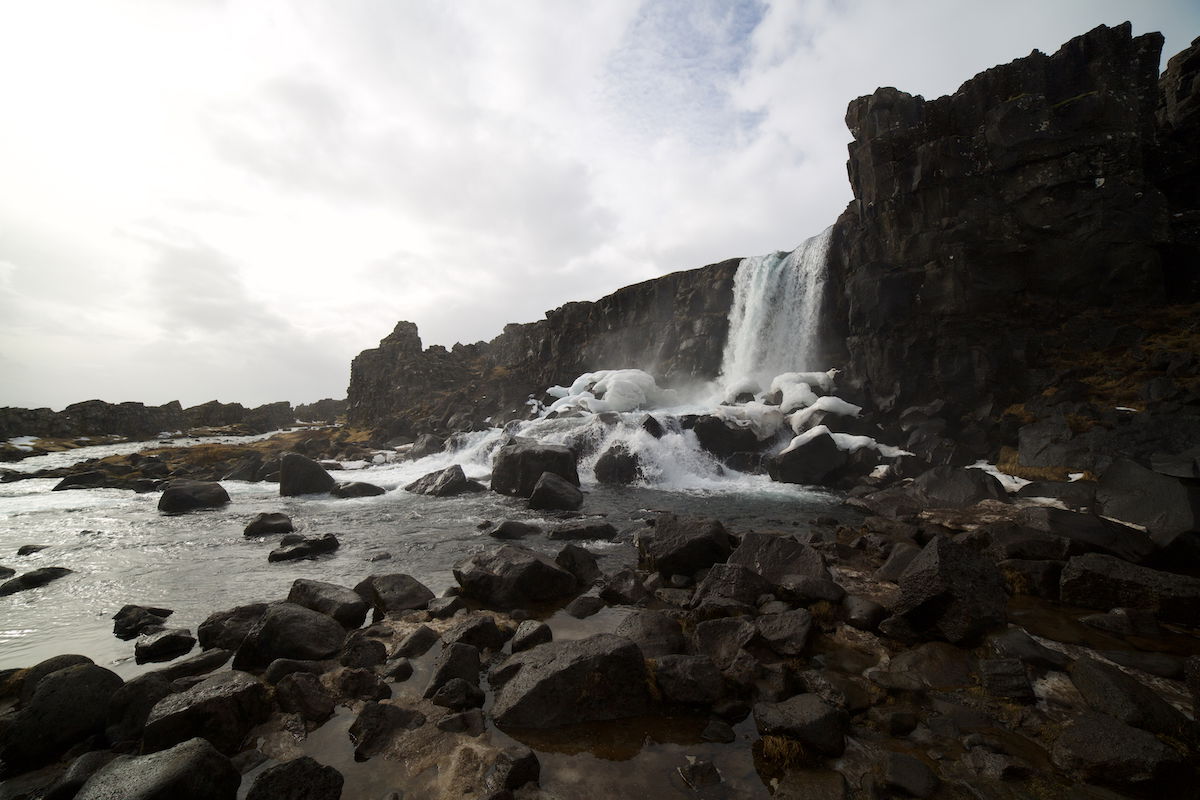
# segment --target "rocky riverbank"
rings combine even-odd
[[[605,749],[603,732],[679,723],[674,740],[703,754],[665,767],[646,781],[680,797],[967,797],[1195,797],[1196,703],[1200,688],[1200,578],[1144,531],[1094,515],[1088,494],[1068,491],[1073,484],[1028,486],[1013,494],[986,471],[942,466],[847,500],[865,515],[849,524],[799,520],[788,530],[728,530],[719,519],[659,514],[629,533],[567,510],[549,531],[505,522],[489,529],[496,543],[454,565],[455,586],[439,598],[392,561],[351,587],[297,579],[287,597],[215,612],[195,632],[170,628],[170,609],[121,608],[113,632],[134,642],[139,659],[172,663],[128,682],[80,656],[65,655],[4,676],[11,710],[0,722],[6,796],[87,797],[193,797],[278,796],[288,786],[307,785],[308,797],[339,797],[344,777],[322,755],[340,735],[357,763],[378,764],[400,797],[570,797],[571,775],[540,766],[558,751]],[[491,490],[531,498],[554,478],[571,487],[579,480],[570,450],[518,442],[497,457]],[[592,551],[612,539],[636,550],[636,566],[604,574]],[[322,477],[317,463],[294,456],[280,485]],[[574,636],[558,641],[545,620],[564,611],[579,620]],[[272,536],[287,528],[262,520],[250,534]],[[747,784],[735,765],[753,765],[759,784]]]

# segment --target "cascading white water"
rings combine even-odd
[[[780,252],[744,259],[736,272],[728,338],[723,355],[721,381],[727,387],[751,383],[766,389],[775,375],[795,371],[817,370],[820,366],[816,361],[820,323],[820,302],[826,275],[827,259],[832,227],[809,239],[790,253]]]

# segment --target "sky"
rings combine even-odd
[[[509,322],[531,322],[564,302],[597,298],[631,283],[729,258],[790,249],[832,223],[851,198],[846,172],[846,103],[885,84],[930,98],[947,94],[982,69],[1058,45],[1098,25],[1132,21],[1134,33],[1164,32],[1164,60],[1200,36],[1200,4],[1194,1],[1018,0],[998,4],[944,0],[606,0],[594,3],[529,0],[291,0],[0,0],[0,406],[55,407],[86,399],[164,403],[307,401],[345,395],[351,358],[378,343],[400,319],[417,322],[425,345],[490,340]]]

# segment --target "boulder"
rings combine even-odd
[[[1078,555],[1086,552],[1097,551],[1133,562],[1143,562],[1153,555],[1158,549],[1154,542],[1141,531],[1094,514],[1078,513],[1050,507],[1032,507],[1023,509],[1017,514],[1016,521],[1027,535],[1039,533],[1069,540],[1069,555]],[[1050,552],[1018,554],[1012,552],[1004,553],[1007,558],[1066,558],[1055,551]]]
[[[310,757],[302,756],[295,759],[270,767],[259,774],[246,796],[246,800],[341,800],[344,781],[342,774],[335,767],[322,765]]]
[[[526,620],[520,623],[511,641],[511,650],[514,654],[537,646],[553,640],[552,629],[544,623],[534,620]]]
[[[993,476],[982,470],[945,465],[934,467],[917,477],[910,488],[914,496],[928,508],[967,508],[987,499],[1009,502],[1009,498],[1002,484]]]
[[[357,628],[362,625],[370,605],[359,593],[346,587],[308,579],[298,579],[293,582],[288,595],[287,601],[330,616],[348,629]]]
[[[709,656],[720,669],[727,670],[734,662],[742,651],[754,638],[757,632],[754,624],[745,617],[729,617],[703,621],[697,624],[694,631],[695,652]]]
[[[1155,733],[1178,737],[1188,723],[1187,718],[1156,692],[1118,668],[1086,656],[1076,659],[1069,669],[1071,680],[1092,709],[1116,719],[1125,724]]]
[[[1007,614],[1007,597],[1002,577],[992,562],[968,544],[936,535],[909,565],[899,580],[900,598],[892,608],[893,616],[883,622],[881,628],[886,634],[904,639],[936,637],[955,643],[966,642],[1003,623]]]
[[[479,651],[476,647],[461,643],[447,644],[438,655],[433,666],[429,682],[424,693],[426,699],[432,698],[445,684],[454,679],[461,679],[473,685],[478,685],[481,666]]]
[[[591,595],[586,595],[575,598],[567,605],[564,610],[567,614],[577,619],[583,619],[591,616],[597,613],[606,606],[606,601],[597,596]]]
[[[146,721],[143,738],[144,752],[163,750],[196,737],[205,739],[221,752],[230,755],[237,753],[250,730],[267,719],[272,709],[267,686],[248,673],[234,670],[216,674],[185,691],[166,696],[155,704]]]
[[[120,756],[92,775],[75,796],[75,800],[214,800],[235,800],[242,777],[230,760],[204,739],[194,738],[162,751],[141,756]]]
[[[639,605],[648,599],[650,594],[645,587],[640,574],[633,569],[625,568],[604,579],[599,592],[599,599],[611,605]]]
[[[440,470],[429,473],[404,487],[405,491],[439,497],[455,496],[466,493],[473,493],[487,490],[484,486],[478,482],[467,478],[460,465],[455,464]]]
[[[112,761],[117,755],[114,751],[90,751],[73,760],[65,772],[40,796],[41,800],[72,800],[87,781],[97,772]]]
[[[275,534],[289,533],[295,530],[292,520],[288,515],[278,512],[273,513],[263,512],[255,516],[247,525],[244,530],[244,536],[257,536]]]
[[[181,513],[204,508],[215,508],[223,506],[231,502],[227,492],[219,483],[193,480],[177,479],[166,483],[158,504],[158,510],[167,513]]]
[[[421,625],[403,638],[397,646],[394,655],[407,658],[415,658],[424,654],[440,639],[440,635],[431,628],[425,625]]]
[[[61,567],[46,567],[30,571],[0,584],[0,596],[6,596],[18,592],[41,587],[72,573],[72,570]]]
[[[567,544],[558,554],[555,559],[555,563],[573,575],[580,586],[591,586],[602,574],[595,556],[585,548],[574,544]]]
[[[711,706],[720,700],[724,692],[724,678],[715,663],[708,656],[696,655],[663,655],[651,660],[651,669],[655,683],[665,703],[692,706]]]
[[[594,467],[594,473],[597,481],[604,484],[615,484],[620,485],[633,483],[641,478],[640,460],[637,454],[630,451],[626,445],[618,443],[606,450],[597,460]]]
[[[414,709],[399,707],[391,704],[371,701],[366,703],[349,729],[349,736],[355,744],[354,757],[356,761],[364,761],[384,751],[395,734],[403,730],[413,730],[425,724],[426,718],[422,713]]]
[[[575,453],[563,445],[544,444],[527,440],[518,440],[504,446],[497,451],[493,464],[491,488],[498,493],[529,498],[533,493],[536,485],[544,473],[550,473],[577,487],[579,483]]]
[[[113,672],[91,663],[82,663],[49,672],[37,681],[32,695],[0,731],[0,757],[10,769],[16,772],[39,766],[60,756],[70,747],[92,735],[104,732],[110,698],[125,683]]]
[[[434,597],[434,593],[418,580],[409,575],[401,573],[390,573],[381,575],[371,575],[354,587],[354,592],[367,601],[374,610],[374,618],[378,620],[389,615],[396,615],[409,610],[425,608]]]
[[[727,563],[713,565],[696,588],[691,604],[696,609],[711,608],[715,611],[724,606],[743,606],[752,607],[758,605],[758,598],[771,592],[773,586],[755,571],[740,565]]]
[[[581,640],[548,643],[512,656],[503,666],[510,676],[496,692],[492,716],[501,727],[552,728],[565,725],[625,718],[645,714],[650,702],[645,661],[639,648],[630,640],[611,634],[598,634]]]
[[[728,558],[728,562],[754,571],[772,584],[780,584],[789,576],[796,576],[832,580],[823,556],[811,546],[800,542],[790,535],[751,532],[746,534]]]
[[[572,520],[557,525],[547,534],[547,538],[554,541],[586,541],[590,540],[611,541],[617,536],[617,532],[612,524],[601,520]]]
[[[1172,542],[1179,534],[1200,529],[1200,488],[1176,478],[1154,472],[1129,459],[1118,459],[1103,474],[1096,490],[1096,503],[1100,514],[1143,526],[1155,543],[1164,547]]]
[[[279,496],[295,496],[330,492],[336,485],[336,480],[317,462],[296,452],[288,452],[281,455],[279,473]]]
[[[1062,572],[1060,583],[1060,598],[1063,603],[1087,608],[1108,609],[1118,607],[1132,607],[1152,611],[1160,620],[1192,625],[1200,614],[1200,579],[1138,566],[1108,555],[1090,553],[1071,558]]]
[[[761,615],[754,620],[758,638],[769,648],[779,655],[786,657],[793,657],[801,655],[807,643],[812,626],[812,614],[804,608],[781,613]]]
[[[453,573],[465,596],[473,598],[493,608],[508,609],[561,599],[573,593],[577,587],[576,577],[542,554],[517,545],[505,545],[499,548],[475,554],[454,565]]]
[[[159,669],[152,673],[160,675],[171,681],[203,675],[211,672],[222,666],[230,660],[234,654],[231,650],[212,649]]]
[[[494,617],[490,615],[478,615],[460,623],[443,634],[443,641],[447,644],[459,642],[470,645],[481,651],[489,650],[495,652],[501,650],[512,634],[511,629],[501,628],[497,625]]]
[[[365,668],[378,666],[386,662],[388,657],[388,648],[382,641],[364,636],[357,632],[347,639],[338,657],[338,661],[342,666],[354,668]]]
[[[830,434],[825,431],[808,438],[801,444],[766,459],[767,472],[773,481],[807,485],[820,485],[828,478],[846,465],[848,461],[848,454],[839,448]]]
[[[849,718],[846,712],[831,705],[815,694],[801,694],[779,703],[759,703],[754,705],[753,712],[758,732],[762,736],[781,736],[797,740],[803,745],[825,756],[834,757],[841,756],[845,748],[845,735],[849,727]]]
[[[285,602],[271,605],[249,631],[237,651],[233,663],[235,670],[264,668],[277,658],[288,658],[300,660],[319,660],[333,657],[340,650],[346,635],[343,627],[331,617],[293,603]]]
[[[361,668],[346,668],[337,673],[333,681],[334,689],[339,697],[350,700],[378,701],[387,699],[392,696],[392,689],[372,670]]]
[[[484,704],[485,694],[479,687],[461,678],[452,678],[441,686],[431,697],[430,701],[435,705],[443,707],[453,711],[462,711],[472,708],[479,708]]]
[[[761,444],[753,429],[740,427],[715,415],[702,415],[693,422],[692,429],[701,447],[721,459],[728,458],[736,453],[760,450]]]
[[[657,658],[668,655],[681,654],[687,652],[687,642],[680,624],[677,620],[660,611],[650,610],[641,610],[627,615],[615,629],[615,634],[629,639],[635,643],[646,658]]]
[[[387,490],[379,486],[365,482],[356,481],[352,482],[338,483],[334,488],[330,490],[330,494],[334,497],[345,499],[379,496],[385,494]]]
[[[160,662],[172,660],[189,652],[196,644],[196,639],[188,628],[175,628],[142,635],[134,645],[135,663]]]
[[[267,610],[268,605],[264,603],[254,603],[210,614],[198,627],[197,634],[201,648],[207,650],[213,648],[228,650],[238,650],[246,636]]]
[[[335,709],[336,699],[324,686],[319,677],[311,673],[303,672],[295,672],[280,679],[275,687],[275,699],[281,710],[285,712],[298,714],[307,721],[322,723],[332,715]]]
[[[642,568],[656,570],[665,576],[676,574],[689,575],[728,559],[737,542],[717,519],[691,516],[677,516],[673,514],[659,514],[652,532],[645,533],[639,542],[640,560]]]
[[[177,691],[168,678],[157,673],[149,673],[132,679],[116,690],[109,699],[105,735],[112,745],[139,740],[142,736],[147,718],[155,705],[161,700]]]
[[[271,551],[268,556],[268,562],[276,562],[309,559],[336,551],[340,547],[340,543],[334,534],[328,533],[314,537],[302,537],[300,541],[288,544]]]
[[[426,457],[441,452],[445,449],[446,440],[434,434],[428,433],[419,435],[407,452],[407,457],[414,460]]]
[[[577,486],[556,474],[546,471],[537,481],[532,492],[529,497],[529,508],[539,510],[554,510],[571,511],[579,509],[583,502],[583,494]]]
[[[1104,714],[1086,712],[1070,722],[1056,740],[1051,755],[1055,765],[1087,782],[1145,790],[1170,779],[1180,768],[1183,762],[1181,754],[1148,732],[1132,727]]]
[[[884,786],[899,791],[900,795],[919,798],[930,798],[940,785],[940,780],[931,768],[923,761],[910,755],[889,751],[884,755],[880,776]]]
[[[524,538],[526,536],[533,535],[541,532],[541,528],[537,525],[516,520],[504,520],[497,526],[488,532],[488,535],[498,539],[509,540]]]
[[[171,609],[133,605],[125,605],[112,617],[114,624],[113,632],[116,637],[123,640],[134,639],[148,628],[155,627],[162,627],[169,616],[173,613]]]
[[[982,659],[979,663],[980,678],[984,691],[994,697],[1022,702],[1034,702],[1036,698],[1024,663],[1017,658],[998,658],[996,659]]]

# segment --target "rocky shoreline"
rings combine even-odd
[[[983,470],[943,466],[850,499],[867,513],[858,524],[801,523],[789,531],[732,533],[717,519],[659,514],[633,535],[638,567],[604,575],[587,543],[619,538],[613,528],[562,510],[562,523],[545,533],[505,523],[489,532],[498,539],[546,538],[537,549],[504,540],[455,565],[456,586],[439,598],[402,570],[372,573],[353,588],[297,579],[287,597],[213,613],[195,632],[169,628],[169,610],[128,607],[118,613],[114,632],[136,640],[139,659],[174,663],[128,682],[81,656],[64,655],[4,676],[11,710],[0,723],[7,796],[106,797],[118,786],[123,797],[236,797],[242,774],[255,770],[249,797],[272,797],[307,785],[305,797],[340,797],[342,775],[299,754],[338,708],[354,717],[348,732],[357,760],[391,762],[399,797],[563,797],[539,786],[539,755],[615,721],[695,719],[695,742],[744,749],[773,797],[1027,797],[1195,796],[1196,703],[1200,688],[1200,583],[1143,530],[1021,493],[1014,495]],[[529,497],[550,478],[577,485],[575,456],[563,461],[558,447],[515,442],[491,475],[492,490]],[[724,782],[714,759],[697,759],[661,779],[701,797],[756,796]],[[595,634],[557,642],[543,619],[562,608]],[[280,488],[325,472],[315,462],[295,455]],[[255,535],[275,535],[288,527],[259,525]],[[619,622],[596,612],[608,606],[625,614]],[[202,654],[177,661],[199,642]]]

